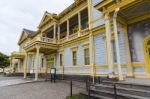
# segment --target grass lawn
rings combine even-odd
[[[69,96],[65,99],[85,99],[85,97],[78,95],[73,95],[72,97],[70,96]]]

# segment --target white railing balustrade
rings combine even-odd
[[[74,34],[69,35],[69,40],[72,40],[78,38],[78,33],[74,33]]]
[[[83,36],[89,34],[89,29],[88,28],[83,30],[82,29],[80,36]]]
[[[39,36],[38,41],[49,43],[53,43],[54,41],[55,40],[50,38],[44,37],[40,37]]]
[[[59,40],[61,41],[58,42],[63,43],[67,41],[67,38],[65,37]]]
[[[59,44],[62,43],[64,43],[70,40],[76,39],[76,38],[84,36],[89,34],[89,29],[88,28],[83,30],[79,33],[78,32],[73,34],[72,34],[67,37],[69,38],[65,37],[63,38],[59,40],[60,41],[57,41],[52,38],[50,38],[38,36],[32,39],[31,41],[27,42],[26,43],[24,46],[25,48],[30,45],[36,42],[40,42],[49,43],[57,44],[57,42],[59,42]]]
[[[30,41],[25,44],[24,47],[26,47],[34,43],[35,42],[40,41],[38,42],[51,43],[57,43],[53,41],[55,40],[54,39],[45,37],[38,36],[34,38]]]

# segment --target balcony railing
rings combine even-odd
[[[88,28],[83,30],[82,30],[80,35],[81,37],[86,35],[89,34],[89,29]]]
[[[12,55],[25,55],[25,52],[18,52],[14,51],[13,53],[12,51]]]
[[[15,51],[11,53],[11,57],[14,57],[18,59],[23,59],[25,57],[25,53],[23,52],[17,52]]]
[[[30,41],[25,44],[24,46],[25,48],[30,45],[36,42],[50,43],[56,44],[56,41],[53,39],[45,37],[37,36],[39,37],[36,37]]]
[[[67,41],[67,38],[65,37],[61,39],[58,41],[61,43],[63,43]]]
[[[38,36],[34,38],[30,41],[25,44],[24,47],[25,48],[29,46],[34,43],[39,42],[47,43],[58,44],[57,42],[59,42],[59,44],[64,43],[71,40],[78,39],[76,38],[81,37],[89,34],[89,30],[87,29],[85,29],[80,32],[75,33],[68,36],[68,38],[66,37],[63,38],[58,41],[55,40],[51,38],[44,37]],[[79,36],[79,34],[80,34],[80,35]]]
[[[79,32],[69,35],[68,40],[67,37],[65,37],[59,40],[60,43],[63,43],[77,38],[80,37],[84,36],[89,34],[89,29],[88,28],[83,30],[79,33]],[[80,34],[80,35],[79,36],[79,34]]]
[[[69,35],[69,38],[67,39],[72,40],[78,38],[78,33],[76,33]]]

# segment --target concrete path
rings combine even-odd
[[[33,82],[28,83],[29,80],[30,82],[30,79],[26,79],[26,80],[19,78],[12,79],[11,76],[9,79],[4,77],[3,80],[1,80],[0,81],[0,99],[66,99],[66,97],[70,95],[70,82],[66,81],[56,81],[56,83],[47,82],[41,81],[35,82],[32,79]],[[73,88],[73,94],[77,94],[85,90],[85,89],[81,88],[85,86],[85,85],[81,83],[74,82],[72,83],[77,85],[79,86],[78,87],[74,85]],[[2,78],[0,76],[0,80]],[[79,87],[80,84],[81,87]]]
[[[33,80],[29,80],[29,81],[21,79],[15,79],[13,80],[8,80],[0,81],[0,87],[14,85],[21,84],[30,83],[28,82],[33,82]]]

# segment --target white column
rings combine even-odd
[[[40,47],[36,47],[36,54],[35,67],[36,67],[35,74],[35,80],[38,80],[38,75],[39,63],[39,53]]]
[[[11,66],[9,66],[11,69],[12,70],[12,57],[10,57],[10,64],[9,65]],[[13,71],[11,71],[11,72],[12,72]]]
[[[91,14],[93,14],[92,7],[92,1],[90,0],[88,0],[88,19],[89,29],[92,29],[93,25],[92,24],[93,15]]]
[[[21,68],[20,64],[21,65],[20,63],[20,59],[18,59],[18,72],[20,72],[20,66]]]
[[[130,51],[129,42],[127,30],[127,25],[123,25],[122,29],[123,28],[125,42],[126,58],[127,68],[128,73],[127,71],[127,76],[132,77],[133,77],[133,68],[131,62],[131,55]]]
[[[58,24],[58,29],[57,36],[58,42],[60,39],[60,24]]]
[[[15,59],[14,57],[12,60],[12,67],[14,73],[15,71],[15,61],[14,63]]]
[[[80,37],[81,31],[81,15],[79,11],[78,14],[78,26],[79,30],[78,33],[78,37]]]
[[[113,67],[113,58],[112,49],[111,36],[111,31],[110,18],[108,13],[106,13],[105,16],[105,25],[106,33],[106,37],[107,51],[108,65],[109,69],[109,73],[110,73],[114,72]]]
[[[53,38],[55,44],[56,42],[56,23],[54,23],[54,29]]]
[[[67,21],[67,40],[69,40],[69,18]]]
[[[24,61],[24,78],[27,78],[27,63],[28,57],[28,53],[26,53]]]
[[[116,53],[117,55],[117,62],[118,68],[119,80],[123,80],[123,77],[121,67],[120,55],[120,51],[119,44],[118,35],[117,22],[116,20],[118,11],[119,11],[119,8],[117,8],[114,13],[113,20],[114,31],[115,37]]]

